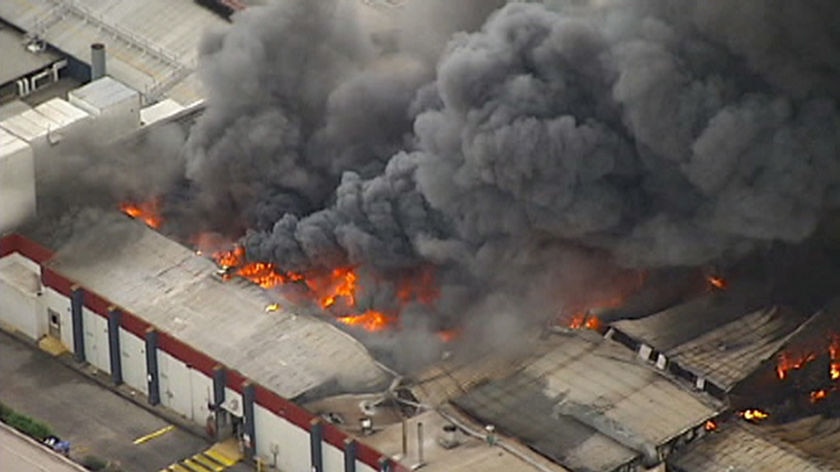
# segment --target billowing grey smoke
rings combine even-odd
[[[838,10],[830,0],[811,0],[781,5],[767,0],[708,2],[691,0],[591,1],[513,2],[494,11],[477,32],[450,34],[486,16],[484,10],[445,31],[448,41],[430,71],[428,57],[444,43],[439,34],[411,49],[420,28],[396,31],[389,47],[381,47],[356,20],[349,2],[282,2],[266,9],[254,8],[239,17],[230,31],[207,40],[203,70],[210,92],[207,113],[190,136],[189,175],[219,205],[248,215],[247,253],[254,259],[270,260],[291,271],[356,263],[387,273],[429,264],[439,266],[443,286],[467,301],[477,288],[518,294],[542,290],[546,300],[570,272],[581,272],[576,288],[605,274],[591,272],[582,261],[613,259],[626,266],[699,265],[736,256],[771,241],[799,241],[811,234],[827,210],[840,206],[840,37]]]
[[[737,8],[687,2],[616,2],[601,6],[510,4],[495,14],[480,32],[454,39],[438,64],[435,82],[417,94],[413,153],[396,155],[385,173],[367,180],[354,173],[344,175],[333,206],[307,217],[286,216],[270,231],[253,233],[248,239],[249,253],[297,268],[318,264],[335,265],[338,255],[357,263],[413,264],[432,238],[447,238],[455,254],[501,238],[518,245],[525,239],[569,240],[610,249],[626,263],[644,265],[700,264],[763,241],[797,241],[810,234],[827,206],[837,205],[839,123],[836,104],[837,38],[831,36],[835,11],[799,5],[791,12],[775,11],[750,24],[738,22],[767,8],[765,2],[749,2]],[[770,52],[765,47],[781,42],[772,36],[778,32],[788,38]],[[806,35],[823,42],[810,42],[797,36]],[[442,244],[434,244],[437,258]]]

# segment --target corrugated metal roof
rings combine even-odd
[[[126,100],[134,98],[139,101],[138,92],[122,83],[108,76],[99,79],[70,92],[69,96],[90,105],[97,111],[106,109],[115,104],[119,104]]]
[[[643,342],[661,352],[667,352],[724,324],[732,321],[763,306],[761,298],[746,291],[727,290],[714,292],[707,295],[667,309],[655,314],[639,319],[617,321],[610,325],[636,340]]]
[[[755,311],[737,320],[724,325],[674,349],[667,352],[668,359],[676,362],[683,368],[706,378],[725,390],[729,389],[749,375],[765,361],[774,355],[807,318],[787,308],[772,307]]]
[[[830,470],[840,470],[840,433],[840,418],[826,418],[818,415],[801,419],[790,423],[774,425],[775,424],[761,425],[759,430],[763,436],[778,439],[783,444],[788,445],[803,453],[821,460],[834,468]]]
[[[60,273],[233,368],[286,398],[311,397],[343,390],[356,391],[371,390],[387,386],[390,376],[355,339],[330,324],[311,316],[296,314],[291,303],[278,311],[266,313],[265,306],[276,301],[260,288],[241,280],[225,282],[215,275],[216,267],[212,262],[196,255],[186,248],[143,226],[137,236],[121,244],[106,257],[81,259],[73,248],[61,250],[51,265]]]
[[[685,390],[659,372],[638,360],[632,352],[617,344],[588,332],[574,332],[558,336],[556,347],[518,372],[502,379],[488,382],[455,400],[456,404],[471,414],[493,424],[569,468],[596,471],[607,470],[640,454],[644,448],[659,446],[701,424],[722,410],[721,404],[712,398]]]
[[[89,117],[88,113],[64,100],[59,98],[54,98],[36,107],[35,110],[43,115],[49,120],[61,127],[66,126],[75,122]]]
[[[836,468],[816,463],[792,448],[770,439],[761,430],[749,429],[739,422],[733,422],[689,446],[684,450],[670,458],[669,463],[681,472],[778,472],[782,471],[801,472],[817,472],[836,471]],[[836,449],[836,438],[832,445]]]

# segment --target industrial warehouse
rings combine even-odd
[[[507,27],[542,21],[540,6],[493,5],[473,24],[472,13],[452,13],[456,36],[430,71],[398,55],[407,36],[420,43],[402,17],[449,10],[444,4],[413,10],[416,1],[335,0],[324,21],[320,7],[282,7],[284,1],[28,0],[0,3],[0,259],[0,330],[86,374],[152,412],[163,412],[207,441],[208,453],[179,459],[162,470],[204,472],[247,466],[259,470],[337,472],[455,471],[688,472],[840,471],[840,322],[838,255],[840,232],[829,215],[802,241],[749,246],[740,239],[714,257],[623,266],[601,254],[654,253],[637,245],[615,245],[616,229],[580,237],[537,222],[548,214],[540,205],[554,196],[536,195],[522,215],[508,214],[487,183],[495,178],[513,195],[532,181],[512,182],[512,167],[448,169],[458,190],[446,189],[445,178],[423,166],[454,151],[519,154],[495,135],[457,144],[442,129],[464,125],[464,135],[479,135],[516,112],[510,103],[488,111],[497,98],[476,84],[474,97],[452,87],[471,73],[503,74],[481,61],[508,61],[507,51],[456,62],[457,56],[510,41],[535,63],[557,53],[566,68],[578,66],[576,53],[531,51]],[[283,82],[287,59],[249,43],[254,37],[276,42],[271,15],[292,31],[296,15],[314,15],[294,34],[324,34],[324,50],[355,47],[356,29],[331,26],[345,10],[358,11],[359,30],[374,36],[369,49],[303,61],[324,82],[288,97],[267,82]],[[543,110],[519,74],[504,97]],[[319,106],[336,115],[312,119],[307,96],[328,85],[336,88]],[[591,49],[614,38],[565,37],[557,27],[543,37]],[[377,130],[347,111],[377,97],[387,95],[370,108]],[[300,121],[259,110],[261,97],[295,111]],[[602,131],[594,124],[584,140],[563,142],[564,153],[584,147]],[[238,152],[249,165],[211,168],[221,157]],[[213,93],[240,85],[258,98],[216,97]],[[281,63],[275,71],[248,70],[250,57]],[[641,20],[644,40],[663,40],[670,35]],[[330,196],[321,196],[296,180],[337,186]],[[322,174],[290,164],[296,152],[307,157]],[[227,46],[243,56],[232,61],[238,77],[223,68]],[[285,154],[280,170],[268,169],[263,154]],[[469,213],[485,196],[495,203],[490,214]],[[572,206],[555,224],[564,227],[580,216]],[[365,162],[356,154],[388,152],[388,160]],[[625,153],[617,137],[608,148],[583,153]],[[307,142],[290,129],[320,126]],[[552,306],[530,292],[573,300]],[[446,106],[469,106],[476,99],[482,105],[446,116]],[[320,169],[318,159],[338,148],[340,156]],[[509,60],[536,75],[556,73]],[[439,73],[438,93],[421,85]],[[828,115],[828,104],[801,105]],[[525,236],[505,230],[530,223]],[[549,288],[556,280],[569,281],[570,289]],[[348,69],[324,67],[323,63],[352,63]],[[383,103],[407,109],[390,115]],[[473,130],[469,120],[491,116]],[[573,104],[597,116],[582,99]],[[124,464],[128,470],[146,470],[143,464]],[[194,161],[170,162],[192,152]],[[547,112],[531,110],[525,122]],[[587,11],[583,1],[569,15]],[[580,76],[562,86],[575,89]]]

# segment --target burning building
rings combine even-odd
[[[737,437],[732,421],[774,422],[780,410],[774,399],[794,391],[799,404],[830,405],[840,349],[832,340],[815,352],[789,349],[816,310],[777,296],[781,283],[742,291],[750,256],[774,265],[779,251],[813,243],[837,204],[839,124],[834,11],[819,0],[772,9],[760,0],[749,3],[552,1],[379,2],[374,9],[349,0],[282,2],[236,9],[230,26],[212,30],[181,56],[155,51],[109,69],[125,77],[100,79],[75,92],[63,108],[79,110],[87,131],[118,123],[134,128],[144,121],[138,108],[168,92],[187,104],[200,75],[208,92],[203,103],[170,123],[162,120],[114,148],[68,142],[48,124],[27,135],[6,119],[0,125],[17,139],[5,156],[28,173],[31,148],[39,222],[73,237],[53,239],[23,231],[58,252],[53,257],[20,235],[4,239],[4,289],[24,314],[6,320],[34,339],[52,335],[77,357],[194,420],[242,418],[242,447],[251,456],[281,458],[280,467],[322,471],[406,468],[405,423],[426,421],[455,429],[490,471],[493,453],[476,452],[477,440],[505,451],[501,466],[612,472],[659,467],[718,433]],[[185,17],[162,34],[143,29],[171,2],[149,1],[146,9],[117,0],[98,2],[103,15],[75,4],[43,25],[45,36],[78,49],[67,30],[93,41],[97,23],[116,17],[129,29],[112,28],[118,52],[130,58],[137,32],[152,36],[224,22],[207,11],[183,16],[184,1],[163,18]],[[655,310],[634,312],[626,300],[675,273],[703,274],[703,288],[691,282],[656,300]],[[42,1],[0,4],[0,13],[25,28]],[[445,470],[451,438],[420,462]],[[329,408],[332,393],[359,394],[343,415]],[[115,222],[116,208],[139,220]],[[574,331],[552,333],[559,319]],[[828,285],[810,303],[824,305]],[[183,388],[188,377],[205,392]],[[209,234],[226,244],[200,244]],[[5,232],[24,217],[3,220]],[[775,386],[758,396],[754,385]]]

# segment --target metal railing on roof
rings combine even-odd
[[[42,38],[50,28],[68,16],[72,15],[108,34],[117,40],[123,42],[130,48],[138,50],[143,54],[163,64],[170,69],[161,79],[151,75],[152,84],[140,92],[144,104],[155,103],[169,90],[195,70],[196,66],[194,59],[188,63],[166,49],[152,42],[130,30],[108,20],[104,14],[95,11],[76,0],[47,0],[54,5],[48,12],[34,22],[30,31]]]

